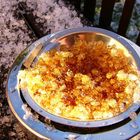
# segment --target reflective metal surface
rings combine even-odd
[[[92,35],[94,39],[95,41],[95,39],[99,39],[102,34],[105,34],[106,38],[105,39],[108,44],[114,42],[115,40],[118,44],[120,41],[122,45],[126,46],[127,49],[131,52],[135,59],[137,64],[138,68],[140,68],[140,63],[139,59],[140,55],[140,49],[134,44],[128,41],[127,41],[122,37],[118,35],[108,31],[102,29],[94,28],[80,28],[76,29],[68,30],[61,32],[48,36],[46,36],[40,39],[33,44],[27,49],[22,52],[13,65],[9,74],[7,86],[7,94],[8,102],[12,111],[18,120],[30,131],[39,137],[45,139],[55,139],[59,140],[68,139],[71,137],[75,138],[77,140],[86,139],[84,140],[99,139],[106,140],[104,139],[112,140],[113,138],[120,139],[126,139],[131,137],[139,132],[140,130],[139,125],[140,127],[140,113],[135,120],[131,120],[127,123],[118,127],[115,123],[119,122],[129,117],[130,113],[135,111],[139,108],[139,104],[135,104],[131,107],[125,112],[117,116],[107,120],[95,121],[87,121],[89,122],[81,121],[74,121],[62,118],[49,113],[44,110],[33,101],[29,94],[25,94],[19,91],[17,87],[18,81],[17,76],[18,72],[21,68],[26,58],[36,45],[34,44],[38,44],[41,43],[45,46],[42,51],[46,51],[51,49],[52,48],[56,47],[58,42],[62,45],[67,44],[71,45],[73,38],[74,40],[73,35],[70,35],[67,40],[64,36],[67,36],[67,34],[71,34],[76,33],[76,37],[78,35],[84,39],[83,33],[88,33],[95,32],[99,34],[98,38],[93,33]],[[41,115],[52,120],[53,121],[70,126],[87,127],[102,127],[106,126],[106,130],[101,132],[88,134],[84,134],[73,132],[59,130],[58,128],[53,128],[49,125],[39,120],[34,119],[31,115],[26,121],[24,118],[25,112],[26,111],[22,110],[22,107],[25,103],[22,97],[21,98],[21,94],[22,94],[26,101],[32,109],[39,113]],[[87,40],[91,40],[91,35],[90,33],[88,38],[87,36]],[[107,125],[111,125],[114,124],[114,128],[108,129],[111,127]],[[132,127],[134,123],[139,127]],[[82,33],[78,34],[79,30]],[[112,37],[110,40],[108,36]]]
[[[43,46],[44,45],[40,44],[38,45],[31,51],[29,55],[25,60],[23,64],[26,68],[30,68],[31,65],[36,57],[39,53]]]

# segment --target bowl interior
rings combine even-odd
[[[57,43],[58,46],[65,45],[70,46],[74,45],[74,44],[77,39],[82,40],[88,43],[91,42],[103,41],[105,43],[110,46],[112,45],[116,45],[116,47],[121,48],[127,49],[126,48],[124,45],[114,38],[110,36],[106,35],[102,33],[96,32],[82,32],[80,33],[72,33],[56,39],[55,40],[51,40],[52,43],[55,43],[53,42]]]

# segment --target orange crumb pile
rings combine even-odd
[[[60,47],[60,50],[58,51],[54,49],[45,53],[41,54],[37,62],[34,67],[29,69],[21,70],[19,74],[19,78],[21,79],[20,85],[23,89],[27,88],[29,93],[38,104],[43,108],[49,112],[53,114],[61,116],[69,119],[80,120],[97,120],[110,118],[119,114],[125,110],[132,105],[133,101],[133,97],[138,81],[138,75],[137,68],[131,55],[125,55],[124,49],[118,48],[115,46],[108,46],[101,41],[88,43],[84,41],[77,40],[74,45],[70,47],[66,46]]]

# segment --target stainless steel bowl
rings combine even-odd
[[[104,120],[92,121],[79,121],[71,120],[54,115],[48,112],[39,106],[31,97],[28,93],[23,93],[26,91],[22,91],[20,92],[16,87],[18,83],[17,78],[18,71],[21,69],[24,62],[28,57],[32,51],[36,46],[36,44],[42,43],[44,47],[42,49],[40,54],[45,51],[47,51],[55,47],[58,48],[62,45],[69,45],[71,46],[74,42],[75,38],[79,38],[87,41],[88,42],[101,40],[109,45],[113,45],[114,44],[118,46],[125,47],[132,55],[133,56],[137,66],[139,70],[140,68],[140,56],[133,47],[131,43],[130,43],[122,37],[112,32],[103,29],[90,27],[85,27],[83,28],[78,28],[66,30],[49,35],[40,39],[28,48],[22,52],[13,65],[9,74],[7,88],[7,95],[9,104],[13,112],[23,125],[31,131],[35,132],[36,135],[44,137],[46,136],[51,137],[49,133],[47,132],[43,132],[39,129],[40,127],[43,131],[45,129],[43,125],[39,123],[34,121],[30,118],[25,121],[23,118],[24,112],[21,108],[23,104],[24,103],[22,98],[24,98],[29,106],[36,112],[45,118],[47,118],[57,123],[68,126],[86,128],[96,128],[108,126],[116,124],[128,118],[129,118],[130,113],[135,112],[139,109],[140,105],[138,104],[134,104],[127,110],[119,115],[109,119]]]
[[[55,48],[55,47],[59,49],[59,47],[64,45],[68,46],[72,46],[77,38],[81,40],[85,40],[87,42],[102,41],[109,45],[114,45],[128,49],[128,50],[133,56],[136,62],[138,68],[140,68],[140,64],[139,57],[135,51],[131,46],[131,45],[124,40],[120,38],[118,38],[116,34],[108,31],[96,28],[77,28],[79,29],[64,30],[66,31],[59,32],[55,34],[47,41],[45,46],[42,50],[41,52],[47,51],[49,50],[45,50],[49,48],[50,49]],[[133,104],[129,109],[117,116],[104,120],[99,120],[93,121],[95,120],[83,121],[77,121],[68,119],[58,116],[52,114],[46,111],[38,105],[36,103],[29,94],[27,92],[23,94],[28,104],[37,112],[43,116],[46,117],[50,118],[53,121],[63,124],[72,126],[85,127],[100,127],[105,125],[103,124],[110,125],[119,122],[129,117],[129,116],[131,112],[135,112],[139,107],[139,105],[137,104]],[[21,91],[24,92],[26,91]]]

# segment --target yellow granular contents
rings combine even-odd
[[[45,53],[42,53],[34,67],[29,69],[21,70],[18,75],[21,80],[20,85],[23,89],[27,88],[29,93],[38,104],[47,111],[51,113],[65,118],[77,120],[95,120],[106,119],[117,115],[124,111],[133,104],[133,96],[135,89],[137,86],[138,77],[137,68],[131,55],[130,56],[126,56],[123,49],[118,48],[115,46],[108,46],[101,41],[88,43],[84,41],[77,40],[74,45],[70,47],[66,46],[61,46],[59,51],[55,50],[54,49]]]

